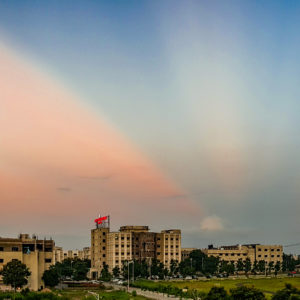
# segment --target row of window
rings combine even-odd
[[[14,252],[18,252],[19,250],[19,248],[17,247],[11,247],[11,251]],[[0,251],[3,252],[4,251],[4,247],[0,247]]]
[[[274,256],[276,255],[271,255],[272,258],[276,257]],[[258,255],[258,257],[262,257],[262,255]],[[264,257],[268,257],[268,255],[264,255]],[[281,255],[277,255],[277,257],[281,257]]]
[[[45,261],[45,263],[51,263],[52,261],[52,259],[50,258],[46,258]],[[4,259],[0,258],[0,263],[4,263]]]
[[[265,248],[264,250],[265,252],[270,250],[270,249]],[[279,248],[277,248],[276,251],[278,251],[278,252],[282,250]],[[262,251],[262,249],[260,248],[258,248],[258,251]],[[276,250],[273,248],[271,250],[273,252]]]
[[[239,256],[247,256],[247,254],[245,253],[240,254],[242,253],[231,253],[230,256],[236,256],[234,255]],[[221,256],[224,255],[225,256],[229,256],[229,253],[222,253],[218,254]]]

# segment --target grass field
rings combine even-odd
[[[96,300],[96,295],[99,295],[99,300],[105,299],[108,300],[144,300],[149,299],[142,296],[134,296],[124,291],[120,291],[112,290],[111,291],[95,289],[91,289],[94,294],[94,296],[85,289],[67,289],[65,290],[54,290],[51,292],[31,292],[25,295],[25,294],[16,293],[15,296],[13,292],[0,292],[0,299],[4,300],[5,299],[11,299],[22,300],[30,299],[30,300],[34,299],[39,300],[60,300],[58,299],[65,300]]]
[[[190,289],[196,289],[207,293],[213,286],[222,286],[228,291],[233,288],[243,285],[251,285],[264,292],[267,297],[270,298],[272,294],[278,290],[283,289],[286,283],[289,283],[300,290],[300,278],[252,278],[250,279],[220,279],[211,280],[203,281],[205,280],[182,281],[161,281],[157,282],[149,281],[140,281],[141,285],[152,287],[156,285],[170,285],[175,286],[181,289],[187,288]]]
[[[100,295],[100,299],[113,300],[134,300],[145,300],[148,299],[142,296],[133,296],[123,291],[100,291],[94,290],[92,291]],[[69,290],[57,291],[56,293],[60,295],[60,296],[64,296],[68,298],[68,299],[77,300],[84,300],[82,299],[89,300],[96,300],[95,296],[94,296],[87,292],[87,290],[82,290],[76,289],[78,290]]]

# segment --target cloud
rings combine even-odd
[[[220,231],[224,230],[224,228],[222,220],[218,216],[214,215],[206,217],[202,220],[201,227],[200,225],[201,230],[206,231]]]

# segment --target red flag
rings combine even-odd
[[[108,219],[108,216],[103,216],[105,217],[100,217],[94,220],[94,222],[98,224],[98,225],[102,224],[102,222]]]

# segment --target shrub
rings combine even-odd
[[[252,286],[253,287],[246,286],[243,286],[233,289],[230,290],[231,294],[231,298],[234,300],[243,300],[247,299],[252,300],[264,300],[266,299],[264,293],[259,290]]]

